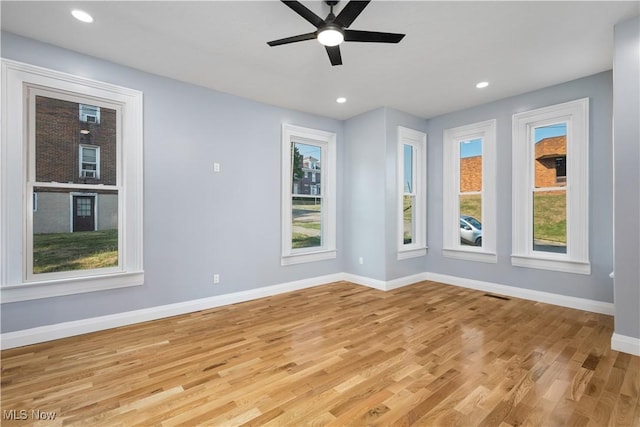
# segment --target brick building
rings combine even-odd
[[[556,136],[542,139],[535,144],[535,186],[538,188],[564,186],[566,185],[566,136]]]
[[[460,159],[460,192],[464,193],[467,192],[474,192],[482,190],[482,155],[467,157]]]
[[[537,188],[566,186],[566,136],[558,136],[541,139],[535,146],[535,184]],[[474,156],[460,159],[460,192],[473,192],[482,190],[482,156]]]
[[[116,185],[117,173],[116,110],[41,96],[36,96],[35,129],[35,167],[36,181],[40,183],[53,183],[103,185]],[[36,187],[34,189],[34,233],[50,233],[115,229],[118,223],[117,191],[113,190],[74,188]]]

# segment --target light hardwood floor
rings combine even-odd
[[[609,350],[613,323],[612,317],[517,299],[499,299],[480,292],[426,281],[386,293],[345,282],[340,282],[259,300],[2,352],[2,425],[126,425],[365,426],[451,425],[470,426],[578,426],[640,425],[640,358]],[[55,420],[35,421],[37,411],[55,414]],[[27,420],[8,420],[26,415]]]

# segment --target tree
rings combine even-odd
[[[301,180],[304,176],[304,173],[302,169],[303,163],[303,156],[300,154],[295,142],[292,146],[292,154],[291,158],[292,164],[292,173],[293,181]]]

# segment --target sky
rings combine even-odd
[[[297,147],[299,152],[303,157],[307,157],[311,156],[321,161],[321,148],[318,146],[300,143],[295,143],[296,149]]]
[[[473,139],[475,140],[465,141],[460,144],[460,158],[464,158],[477,156],[482,154],[482,139]]]
[[[562,136],[567,134],[567,130],[566,123],[558,123],[560,124],[548,125],[550,126],[539,127],[535,128],[534,135],[536,143],[545,138],[557,136]]]

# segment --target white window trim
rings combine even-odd
[[[96,154],[96,164],[95,175],[94,179],[100,179],[100,147],[92,145],[84,144],[79,144],[79,168],[80,172],[79,177],[82,178],[87,178],[83,174],[84,171],[83,166],[83,153],[85,149],[91,149],[95,150]]]
[[[0,189],[0,235],[0,293],[2,303],[37,299],[124,287],[142,285],[144,281],[142,248],[143,212],[143,163],[142,92],[19,62],[2,59],[2,136],[0,144]],[[26,132],[28,119],[24,91],[26,86],[41,87],[57,92],[71,94],[119,106],[122,111],[121,134],[126,143],[121,144],[122,174],[123,182],[118,183],[120,197],[119,206],[119,229],[120,261],[118,271],[88,271],[80,277],[39,275],[33,280],[28,280],[26,251],[28,230],[33,219],[33,197],[23,197],[28,189],[26,172],[33,168],[28,167]],[[63,186],[80,191],[88,187],[72,184],[65,185],[52,183],[48,186]],[[24,203],[11,203],[22,199]]]
[[[496,119],[443,130],[443,256],[458,259],[491,263],[497,263],[496,244],[496,232],[497,228],[496,217]],[[466,246],[460,243],[459,208],[460,168],[460,143],[467,140],[482,139],[482,205],[482,247]]]
[[[427,179],[426,166],[427,162],[426,145],[427,137],[425,133],[398,125],[397,150],[397,187],[398,197],[397,222],[398,236],[397,240],[398,250],[397,259],[402,260],[426,255],[427,251],[426,226],[426,199]],[[413,193],[415,197],[415,205],[414,216],[415,226],[412,244],[404,244],[404,205],[403,201],[404,191],[404,145],[410,145],[413,149]]]
[[[588,202],[589,182],[588,164],[589,142],[589,98],[577,100],[521,113],[513,114],[513,211],[513,244],[512,265],[517,266],[591,275],[591,268],[589,258],[589,235]],[[566,187],[567,207],[567,254],[533,251],[533,202],[529,196],[534,186],[533,159],[535,155],[535,148],[532,139],[535,128],[562,122],[567,123],[567,183]]]
[[[336,133],[329,132],[288,124],[282,124],[282,191],[282,222],[281,226],[282,234],[282,244],[281,265],[284,266],[336,258],[337,254],[336,243]],[[323,198],[322,217],[322,247],[316,248],[293,249],[291,244],[292,238],[292,207],[291,178],[292,174],[291,165],[291,142],[300,142],[320,146],[322,150],[322,167],[320,183]]]

